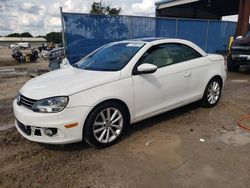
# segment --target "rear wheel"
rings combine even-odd
[[[230,72],[238,72],[240,66],[237,62],[232,59],[231,55],[229,55],[227,59],[227,70]]]
[[[220,98],[221,94],[221,90],[222,84],[220,79],[218,78],[212,78],[207,85],[201,102],[202,106],[207,107],[211,107],[215,106],[218,102]]]
[[[97,106],[90,114],[87,119],[86,123],[85,123],[83,135],[87,143],[95,147],[100,148],[106,147],[111,145],[118,141],[124,132],[126,127],[127,127],[128,121],[128,115],[126,111],[123,106],[117,103],[113,102],[107,102]]]

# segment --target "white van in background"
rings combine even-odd
[[[16,44],[22,49],[26,49],[31,47],[30,43],[26,42],[21,42]]]
[[[26,42],[22,42],[14,44],[13,44],[8,47],[11,49],[14,47],[19,47],[21,49],[27,49],[31,47],[30,43]]]

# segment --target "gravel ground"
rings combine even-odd
[[[208,109],[199,107],[197,103],[192,104],[141,122],[131,126],[128,132],[119,143],[111,147],[100,150],[94,149],[83,143],[60,146],[43,145],[29,141],[21,137],[14,127],[10,128],[13,124],[14,118],[12,111],[12,101],[18,90],[31,77],[25,76],[0,78],[0,165],[0,187],[144,187],[219,187],[240,187],[245,188],[250,186],[250,167],[249,163],[250,157],[250,132],[236,127],[236,120],[243,115],[250,114],[250,81],[249,70],[243,70],[239,73],[229,73],[227,82],[224,88],[222,98],[216,107]]]

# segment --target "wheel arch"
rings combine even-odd
[[[126,124],[127,126],[130,122],[130,113],[127,105],[126,104],[126,103],[119,99],[112,98],[110,99],[104,100],[93,107],[89,112],[87,116],[83,125],[82,136],[82,140],[86,140],[84,141],[88,143],[88,144],[97,148],[107,147],[108,146],[113,143],[117,142],[119,139],[116,138],[115,140],[108,143],[105,144],[107,145],[102,145],[106,143],[101,143],[96,140],[96,137],[95,140],[92,133],[90,133],[94,130],[91,130],[91,129],[88,123],[93,120],[92,112],[96,110],[96,108],[100,107],[100,105],[105,105],[105,103],[112,103],[117,105],[118,104],[122,106],[127,113],[126,114]],[[125,129],[126,131],[126,126]],[[88,131],[92,131],[90,132]],[[123,129],[124,131],[124,128]],[[118,136],[119,138],[119,135]]]
[[[128,122],[130,122],[131,118],[131,113],[129,109],[127,104],[123,101],[120,99],[114,98],[110,98],[112,99],[108,99],[101,101],[103,102],[100,102],[93,107],[89,112],[85,120],[84,124],[85,126],[86,121],[89,117],[89,116],[92,112],[94,109],[103,104],[109,102],[113,102],[121,105],[126,111],[128,115]]]
[[[221,86],[220,90],[221,89],[222,89],[224,82],[223,84],[223,80],[222,76],[218,75],[215,75],[213,76],[209,79],[203,92],[203,96],[201,100],[200,101],[202,106],[205,107],[212,107],[216,105],[219,100],[220,96],[219,97],[215,103],[214,104],[210,104],[207,102],[207,98],[206,101],[204,101],[207,95],[207,91],[206,93],[208,86],[209,88],[209,84],[213,79],[217,79],[220,83],[219,83]]]
[[[224,86],[223,80],[222,76],[221,76],[217,74],[215,75],[214,75],[209,79],[208,80],[206,84],[203,89],[202,97],[203,97],[207,86],[210,81],[215,78],[219,79],[220,82],[222,87]]]
[[[222,88],[224,85],[223,80],[221,76],[220,75],[216,75],[212,77],[209,81],[215,78],[219,80],[221,84]]]

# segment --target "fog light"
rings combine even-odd
[[[46,128],[45,127],[44,132],[47,136],[52,136],[56,134],[57,133],[57,129],[55,128]]]

